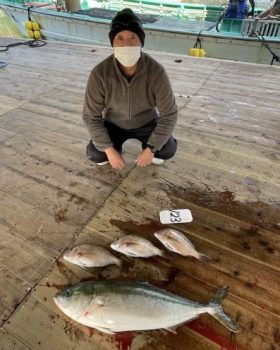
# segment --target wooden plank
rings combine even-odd
[[[279,123],[277,123],[277,114],[280,111],[272,109],[268,118],[265,119],[261,116],[270,108],[263,106],[264,107],[251,105],[245,102],[243,103],[233,99],[229,100],[225,99],[220,100],[209,96],[199,96],[195,95],[188,98],[188,105],[180,109],[180,115],[183,116],[186,112],[189,118],[183,118],[185,123],[192,125],[200,125],[202,128],[208,125],[218,127],[226,125],[229,129],[234,128],[245,129],[249,134],[254,133],[258,134],[259,133],[274,132],[278,129],[279,131]],[[274,104],[270,102],[270,106]],[[248,118],[248,114],[250,114],[250,118]]]
[[[260,85],[258,84],[252,91],[251,88],[252,84],[257,84],[258,80],[256,79],[252,80],[250,79],[242,81],[238,78],[232,77],[233,81],[229,85],[227,77],[222,77],[212,76],[204,85],[200,92],[202,95],[206,94],[212,96],[221,96],[221,92],[222,90],[224,100],[229,97],[233,98],[242,97],[241,101],[245,102],[252,101],[257,102],[261,92],[263,92],[265,88],[276,89],[277,87],[277,81],[272,79],[266,84]],[[268,105],[268,102],[274,101],[276,102],[277,97],[277,93],[266,96],[268,100],[260,101],[260,105]],[[219,75],[219,68],[215,73],[215,75]],[[246,94],[249,90],[251,94]]]
[[[201,163],[205,167],[211,168],[217,172],[223,170],[228,173],[231,171],[236,173],[243,178],[248,177],[252,178],[257,181],[268,182],[277,186],[280,182],[280,165],[275,160],[263,157],[253,157],[248,154],[239,152],[238,147],[235,151],[233,148],[230,150],[218,148],[209,148],[209,146],[204,146],[200,145],[197,147],[189,142],[181,140],[181,145],[183,149],[179,150],[176,157],[185,158],[183,148],[188,150],[187,162],[188,161],[198,164],[197,168]],[[243,165],[246,164],[246,167]]]
[[[0,316],[1,314],[0,323],[0,327],[5,322],[19,305],[29,291],[31,286],[16,276],[4,266],[0,263],[0,279],[1,277],[0,292],[1,297],[0,300]]]
[[[14,136],[15,134],[15,133],[5,130],[1,128],[0,129],[0,142],[4,141],[5,140]]]
[[[24,103],[22,100],[15,99],[11,97],[4,95],[0,95],[0,116],[9,111],[10,110],[14,109],[20,106]]]
[[[80,208],[74,216],[87,214],[80,211],[95,210],[103,201],[112,190],[112,183],[116,186],[119,184],[125,174],[129,169],[129,166],[120,174],[111,171],[109,167],[98,168],[79,155],[67,150],[58,151],[57,147],[41,142],[36,142],[31,139],[18,135],[11,140],[7,141],[2,149],[1,163],[6,165],[6,169],[2,168],[4,173],[7,171],[22,182],[15,185],[7,178],[3,177],[1,180],[9,190],[20,196],[20,186],[25,183],[35,187],[33,191],[36,197],[36,187],[38,190],[38,205],[53,207],[60,207],[60,201],[63,209],[74,205],[74,209]],[[39,200],[40,195],[40,191],[44,191],[44,196],[48,197],[49,202]],[[28,192],[24,197],[28,200]],[[29,199],[32,200],[32,194]]]
[[[5,115],[6,121],[0,121],[0,127],[9,131],[16,132],[17,134],[21,134],[32,139],[45,141],[54,145],[62,145],[63,143],[65,149],[69,149],[70,146],[72,151],[82,154],[84,151],[86,145],[86,141],[88,141],[88,137],[82,139],[78,139],[73,136],[64,134],[62,129],[57,130],[53,130],[48,129],[44,131],[44,128],[35,124],[31,129],[30,124],[27,120],[23,120],[19,118],[15,119],[6,117]]]
[[[86,85],[86,79],[82,81],[81,81],[79,85],[81,86],[72,86],[72,87],[68,85],[62,91],[60,86],[56,87],[47,93],[47,98],[54,100],[54,99],[63,102],[68,105],[68,108],[71,108],[71,106],[75,106],[73,111],[77,110],[78,114],[75,116],[81,119],[84,96]],[[41,98],[44,99],[43,95]]]
[[[14,229],[24,237],[43,246],[53,251],[56,255],[72,240],[79,230],[79,227],[73,224],[70,224],[63,222],[63,213],[58,217],[50,215],[37,208],[1,191],[0,190],[1,210],[1,221],[5,223],[10,227]]]
[[[113,188],[105,182],[106,177],[104,182],[98,181],[98,178],[89,178],[89,172],[84,177],[83,169],[74,171],[68,164],[69,168],[65,168],[56,164],[51,161],[25,156],[24,153],[19,153],[8,148],[2,146],[1,155],[1,163],[8,167],[16,170],[24,175],[37,179],[46,184],[49,184],[56,188],[59,193],[60,189],[63,193],[64,191],[72,193],[79,198],[83,198],[87,201],[98,203],[98,198],[103,199],[105,194],[110,194]],[[104,169],[105,174],[108,173],[108,177],[112,179],[116,178],[115,174],[110,174],[108,169]],[[100,173],[100,168],[97,168],[96,172]],[[94,198],[92,195],[94,192]]]
[[[34,284],[40,279],[42,275],[48,271],[50,265],[54,260],[54,256],[53,252],[21,236],[15,231],[13,231],[8,227],[0,223],[0,236],[1,234],[0,248],[1,256],[0,261],[2,266],[14,276],[30,285]]]
[[[75,124],[85,126],[83,123],[81,113],[81,107],[75,103],[65,104],[65,101],[59,99],[54,99],[53,97],[49,97],[49,95],[43,95],[39,96],[39,100],[37,99],[33,102],[30,101],[25,103],[21,108],[26,111],[31,112],[36,114],[41,114],[49,117],[61,119],[67,123],[72,122]]]
[[[237,138],[228,137],[222,134],[209,129],[202,126],[201,128],[192,128],[192,132],[189,133],[187,139],[183,137],[187,126],[184,126],[179,120],[179,124],[175,132],[176,137],[181,141],[186,142],[190,142],[195,145],[200,146],[200,145],[207,146],[211,149],[215,150],[216,149],[222,150],[229,151],[239,156],[239,154],[245,156],[248,152],[248,147],[250,147],[250,154],[254,157],[275,160],[279,159],[280,152],[277,147],[273,147],[273,152],[271,149],[271,145],[262,143],[258,143],[241,138],[240,134]],[[183,148],[179,143],[178,151]]]
[[[31,205],[35,203],[37,208],[44,212],[45,212],[59,220],[63,215],[63,220],[73,224],[80,225],[87,222],[89,218],[94,214],[97,209],[102,203],[102,197],[97,201],[90,200],[80,196],[78,196],[71,192],[71,188],[76,186],[78,184],[73,182],[69,190],[58,188],[47,183],[34,178],[11,168],[3,167],[0,168],[0,186],[4,192]]]
[[[32,350],[24,344],[18,339],[16,338],[8,332],[0,329],[0,336],[1,350]]]
[[[81,79],[74,74],[70,73],[66,75],[62,72],[56,72],[56,74],[49,74],[48,70],[42,67],[39,69],[35,69],[31,66],[25,64],[19,65],[11,64],[13,65],[8,65],[6,69],[1,73],[1,77],[0,86],[2,94],[7,96],[21,100],[28,100],[31,98],[35,99],[43,94],[48,92],[53,88],[62,84],[66,85],[72,80]]]
[[[88,46],[81,49],[80,53],[73,54],[71,50],[71,45],[65,47],[65,49],[61,48],[53,49],[56,45],[52,43],[34,50],[29,48],[26,46],[20,46],[10,52],[9,51],[11,63],[19,65],[23,65],[27,68],[32,68],[33,70],[44,71],[54,71],[60,73],[65,73],[79,76],[81,73],[81,67],[92,67],[97,63],[109,56],[112,52],[111,48],[96,47],[97,51],[93,52],[94,47]],[[11,64],[7,67],[11,69]],[[32,56],[30,53],[32,50]],[[28,56],[28,62],[26,59]]]
[[[75,123],[75,124],[68,121],[62,121],[56,118],[52,118],[48,116],[44,118],[44,115],[40,114],[36,114],[30,111],[26,111],[19,108],[8,112],[2,118],[5,128],[8,128],[10,124],[15,124],[18,119],[23,120],[27,120],[29,124],[36,125],[40,126],[42,128],[46,131],[57,132],[67,136],[73,137],[73,140],[76,134],[76,139],[88,139],[88,133],[84,125]]]
[[[275,147],[277,150],[277,132],[273,131],[265,134],[260,132],[256,133],[246,132],[244,126],[244,130],[239,133],[238,128],[233,128],[231,129],[224,126],[210,125],[208,129],[207,125],[201,126],[196,123],[198,125],[191,126],[189,132],[198,133],[196,132],[210,134],[210,136],[217,134],[218,136],[225,135],[225,137],[233,137],[233,138],[247,143],[249,147],[253,147],[257,143],[265,149],[268,150]],[[182,129],[178,129],[179,135],[183,135]],[[184,125],[185,128],[188,125]],[[207,132],[206,129],[207,128]]]
[[[54,88],[62,84],[66,86],[70,82],[82,80],[84,87],[90,70],[98,62],[105,58],[107,54],[101,53],[92,53],[90,58],[82,54],[78,55],[78,50],[73,58],[73,51],[70,55],[70,48],[54,50],[44,47],[32,51],[32,55],[30,55],[30,48],[26,47],[19,47],[15,50],[11,50],[10,55],[10,63],[6,68],[1,75],[0,88],[3,94],[17,98],[29,99],[32,95],[35,99],[43,93],[50,91]],[[86,73],[80,72],[80,65],[88,68]],[[89,54],[93,50],[88,48],[80,51]],[[77,66],[76,58],[80,56],[80,61]],[[65,54],[68,54],[67,62],[65,65]],[[49,58],[44,58],[46,54]],[[28,62],[25,60],[28,56]],[[51,66],[48,62],[52,62]]]
[[[222,163],[217,162],[215,166],[209,166],[210,161],[199,154],[191,159],[186,158],[182,152],[178,149],[178,154],[167,164],[154,170],[153,168],[147,169],[149,176],[166,179],[170,188],[174,183],[174,188],[180,186],[185,189],[194,184],[207,192],[207,190],[212,191],[216,191],[228,193],[227,191],[231,192],[233,200],[242,202],[246,201],[251,202],[263,202],[268,204],[277,205],[279,187],[277,181],[273,179],[278,174],[273,174],[271,179],[265,177],[261,170],[258,172],[251,172],[250,167],[247,173],[244,172],[241,166],[237,163],[236,167],[230,167],[226,168]],[[209,201],[205,201],[206,205],[210,205]],[[263,169],[266,173],[267,168]]]

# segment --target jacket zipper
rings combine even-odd
[[[131,87],[134,80],[135,80],[135,76],[134,75],[130,81],[129,83],[127,80],[128,88],[128,96],[129,112],[129,121],[132,121],[131,114]]]
[[[131,100],[130,91],[130,83],[128,83],[128,113],[129,111],[128,116],[129,122],[131,119],[131,107],[130,98]]]

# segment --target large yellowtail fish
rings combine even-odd
[[[228,287],[221,288],[206,306],[204,305],[170,293],[164,290],[155,287],[145,282],[111,281],[101,281],[93,282],[88,282],[80,283],[67,287],[55,295],[54,300],[57,306],[70,318],[84,325],[95,328],[102,332],[109,333],[128,331],[133,331],[163,329],[170,330],[176,326],[194,319],[205,313],[210,314],[231,331],[236,332],[240,331],[238,325],[225,314],[220,304],[227,295],[228,291]]]

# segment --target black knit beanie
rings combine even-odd
[[[145,34],[140,20],[134,13],[131,9],[127,8],[126,8],[121,11],[119,11],[113,19],[111,23],[111,28],[109,34],[109,38],[112,46],[113,46],[113,42],[116,35],[120,32],[126,30],[128,30],[137,34],[141,40],[142,46],[144,46]]]

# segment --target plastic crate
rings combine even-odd
[[[239,19],[228,19],[224,18],[222,21],[220,32],[223,32],[239,34],[241,33],[242,24],[243,20]]]

